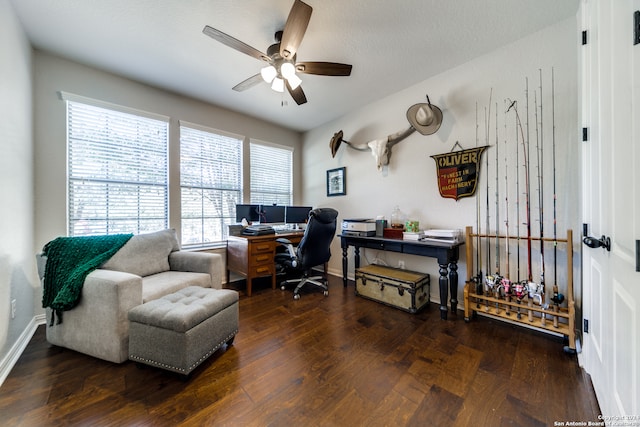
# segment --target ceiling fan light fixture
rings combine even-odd
[[[288,80],[294,76],[295,76],[295,66],[290,62],[284,62],[281,66],[280,70],[283,77]]]
[[[277,77],[273,79],[273,82],[271,87],[274,91],[279,92],[284,92],[284,80],[278,77]]]
[[[270,66],[264,67],[261,70],[261,75],[263,79],[266,83],[272,83],[277,74],[277,70],[276,69],[273,65],[268,65]]]
[[[302,82],[302,81],[297,75],[293,74],[293,75],[287,78],[287,80],[292,90],[294,90],[298,87],[299,87]]]

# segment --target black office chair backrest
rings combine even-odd
[[[331,256],[330,245],[335,235],[338,212],[334,209],[330,208],[318,208],[313,210],[309,214],[309,220],[304,235],[297,248],[297,254],[300,268],[305,270],[328,262]]]

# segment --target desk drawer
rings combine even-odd
[[[264,253],[252,254],[250,264],[253,265],[274,264],[274,254],[270,252],[266,253]]]
[[[273,258],[274,250],[274,242],[270,241],[263,242],[252,242],[250,245],[250,250],[252,255],[270,253]]]
[[[386,240],[384,241],[370,241],[361,243],[361,247],[386,251],[401,252],[403,251],[403,244],[401,240],[397,242],[394,242]]]
[[[257,277],[274,275],[275,273],[275,267],[272,260],[272,262],[271,263],[262,265],[255,265],[250,268],[250,275],[253,277]]]

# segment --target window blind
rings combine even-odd
[[[168,122],[149,118],[73,101],[67,100],[68,188],[68,232],[69,236],[127,233],[137,234],[168,228],[168,175],[167,171],[168,143]]]
[[[291,205],[293,197],[292,183],[293,175],[293,149],[288,147],[277,146],[255,142],[250,142],[250,203],[255,204],[268,204]]]
[[[242,137],[223,134],[212,130],[204,130],[184,125],[180,127],[181,213],[182,245],[201,245],[225,240],[228,234],[228,225],[235,222],[235,205],[242,201]]]

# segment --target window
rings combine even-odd
[[[225,240],[228,233],[228,224],[235,224],[235,205],[242,202],[242,137],[223,133],[185,123],[180,126],[181,216],[182,245],[201,245]]]
[[[268,204],[291,205],[293,197],[292,184],[293,170],[292,166],[293,160],[293,149],[289,147],[280,146],[252,141],[250,145],[250,203],[255,204]]]
[[[72,236],[106,234],[149,232],[168,228],[168,175],[167,171],[168,121],[158,116],[131,114],[122,109],[103,108],[105,104],[62,93],[61,98],[67,102],[68,186],[68,234]]]

